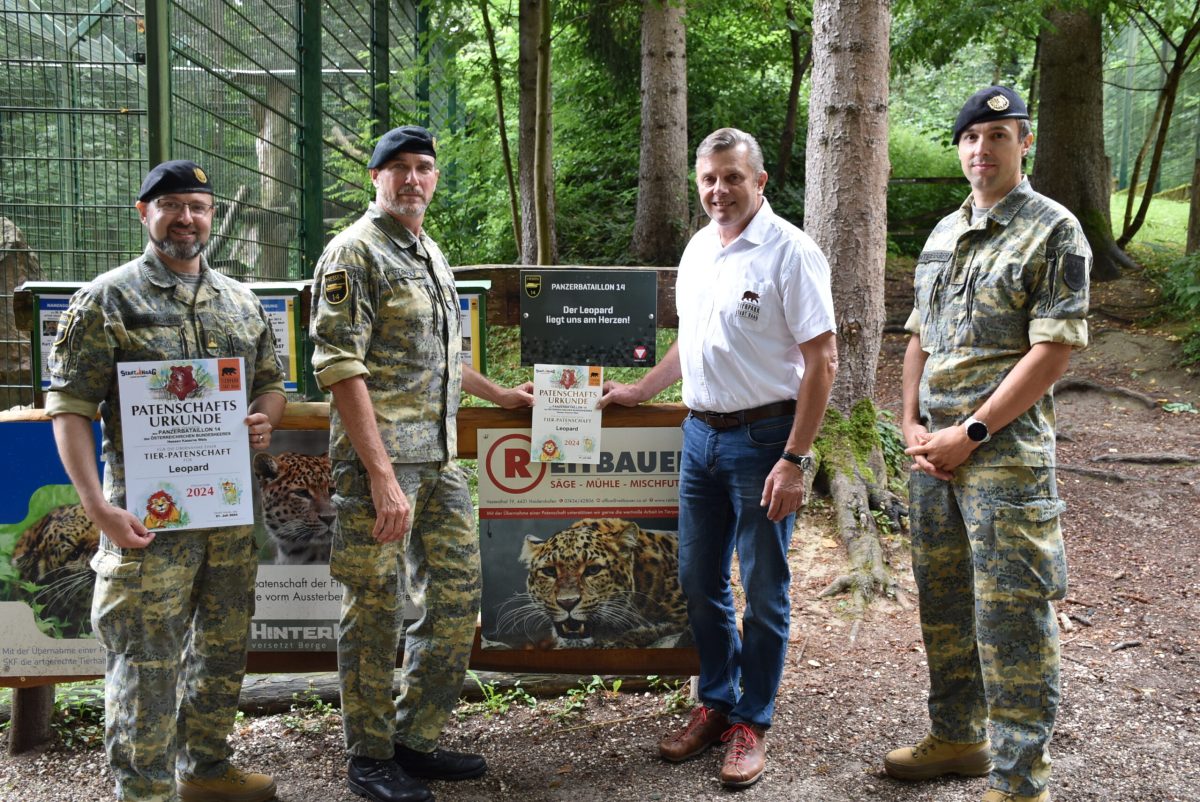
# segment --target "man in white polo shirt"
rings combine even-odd
[[[686,727],[659,742],[660,756],[675,763],[699,756],[718,740],[728,742],[720,775],[725,787],[745,787],[759,780],[765,766],[765,732],[770,726],[787,648],[790,614],[788,551],[795,513],[804,501],[804,471],[811,468],[810,449],[821,423],[838,363],[828,263],[812,239],[773,212],[763,193],[767,178],[758,142],[740,130],[724,127],[706,137],[696,151],[696,187],[711,222],[691,239],[682,258],[677,282],[678,338],[659,364],[633,385],[608,383],[602,406],[613,402],[629,406],[648,400],[682,377],[682,398],[691,411],[685,423],[680,486],[679,575],[701,664],[698,705]],[[745,599],[742,634],[738,632],[730,581],[733,550],[737,550]]]

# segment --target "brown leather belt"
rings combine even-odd
[[[691,410],[689,414],[715,429],[727,429],[745,425],[769,418],[795,414],[796,403],[793,399],[765,405],[755,408],[728,413],[710,412]]]

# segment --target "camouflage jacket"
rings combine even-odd
[[[461,389],[461,329],[458,298],[448,263],[436,244],[423,232],[418,237],[373,203],[365,214],[328,244],[315,269],[311,326],[314,374],[323,389],[355,375],[365,378],[383,445],[394,463],[433,462],[454,458],[457,450],[456,419]],[[330,455],[332,459],[357,459],[335,405],[330,418]]]
[[[1037,342],[1054,342],[1086,347],[1091,251],[1078,221],[1062,205],[1033,191],[1027,179],[1023,180],[980,221],[971,224],[971,198],[936,225],[919,257],[915,277],[915,306],[906,324],[907,331],[919,335],[922,349],[928,353],[920,387],[921,414],[931,431],[959,424],[981,406],[1025,353]],[[977,449],[966,464],[976,466],[1054,466],[1055,458],[1053,397],[1049,393]]]
[[[47,414],[73,413],[92,418],[99,407],[102,424],[104,458],[110,469],[122,464],[122,437],[116,363],[190,358],[243,357],[248,375],[248,401],[269,392],[283,393],[283,373],[278,362],[273,333],[259,300],[242,284],[210,269],[202,258],[201,279],[194,293],[159,259],[152,245],[141,257],[105,273],[76,292],[59,322],[58,335],[49,355],[51,383],[46,402]],[[110,503],[123,504],[124,487],[117,481]]]

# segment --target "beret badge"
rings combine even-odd
[[[194,174],[198,180],[203,184],[208,182],[208,178],[205,172],[198,166],[193,168]]]
[[[997,94],[989,99],[987,102],[988,107],[995,111],[999,112],[1004,111],[1009,108],[1010,104],[1008,98],[1001,94]]]

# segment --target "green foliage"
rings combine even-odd
[[[876,422],[876,429],[885,463],[890,477],[899,477],[903,475],[903,470],[909,459],[904,453],[905,443],[901,429],[895,422],[895,415],[889,410],[880,410]]]
[[[613,680],[611,686],[604,681],[599,675],[593,675],[590,681],[580,681],[579,687],[570,689],[566,693],[559,709],[552,713],[552,717],[561,724],[579,716],[586,708],[589,698],[615,698],[618,694],[623,681],[618,678]]]
[[[486,718],[505,715],[514,703],[533,709],[537,707],[537,699],[525,690],[518,679],[511,688],[502,690],[493,682],[484,683],[475,671],[468,670],[468,676],[478,687],[483,698],[476,702],[461,702],[456,711],[456,716],[465,717],[481,714]]]
[[[1174,255],[1170,256],[1171,251],[1156,248],[1135,251],[1139,258],[1143,258],[1149,275],[1161,289],[1164,304],[1159,314],[1165,318],[1191,323],[1183,334],[1182,365],[1200,365],[1200,251],[1187,255],[1178,255],[1178,249],[1174,249]],[[1143,253],[1150,254],[1149,258],[1142,257]]]
[[[307,734],[319,734],[329,727],[334,717],[340,717],[340,711],[337,706],[325,701],[311,684],[306,691],[293,693],[289,712],[282,716],[281,720],[288,729]]]
[[[663,695],[664,708],[667,713],[676,713],[685,711],[693,707],[688,680],[681,678],[669,678],[656,675],[648,675],[647,680],[651,691]]]
[[[889,187],[887,199],[889,229],[900,229],[890,237],[895,251],[915,255],[919,252],[929,232],[940,218],[961,204],[970,188],[964,179],[960,184],[894,184]],[[955,149],[949,143],[948,130],[927,130],[906,122],[893,122],[890,129],[889,150],[892,176],[896,178],[940,177],[958,177],[962,175]]]
[[[60,685],[56,687],[51,723],[52,729],[65,748],[75,750],[93,749],[103,743],[104,729],[104,687],[100,680]]]

